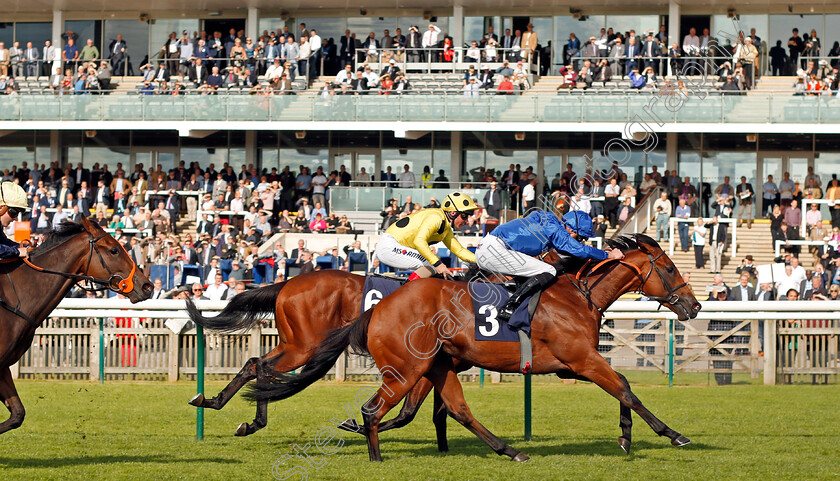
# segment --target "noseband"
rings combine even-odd
[[[136,263],[132,262],[132,268],[127,278],[118,273],[113,273],[105,262],[96,243],[110,234],[106,232],[96,237],[83,225],[85,231],[88,235],[89,249],[89,253],[84,275],[46,269],[35,265],[26,257],[23,258],[23,262],[34,270],[44,273],[57,275],[72,279],[78,282],[87,282],[89,286],[81,285],[79,287],[87,291],[95,291],[108,289],[123,294],[129,294],[134,288],[133,278],[136,272]],[[109,278],[105,279],[99,278],[89,275],[90,266],[95,252],[102,266],[109,273]],[[118,243],[123,251],[127,253],[122,245]],[[93,287],[93,285],[103,286],[99,288]],[[23,243],[29,243],[27,240]]]

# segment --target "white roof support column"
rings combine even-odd
[[[463,132],[457,131],[459,132],[451,131],[450,154],[450,173],[449,178],[452,183],[461,182],[462,141]]]
[[[681,46],[682,44],[682,39],[680,33],[680,20],[681,12],[680,5],[677,0],[670,0],[669,7],[668,39],[667,44],[669,48],[674,42]]]
[[[463,6],[453,6],[453,21],[449,28],[453,41],[453,47],[458,48],[462,47],[464,42],[464,36],[463,32],[464,26],[464,11]]]
[[[256,45],[258,40],[259,34],[259,9],[257,8],[249,7],[247,12],[246,23],[245,28],[246,36],[252,39],[254,44]]]
[[[55,47],[58,52],[61,52],[64,46],[61,36],[64,32],[64,18],[63,11],[59,10],[53,10],[52,30],[51,39],[51,45]],[[61,67],[63,73],[63,67],[60,54],[59,53],[58,58],[53,64],[53,69]],[[38,50],[43,51],[43,45],[40,45]]]

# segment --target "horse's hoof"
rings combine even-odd
[[[338,428],[350,432],[356,433],[362,435],[366,435],[367,433],[366,429],[362,426],[357,423],[355,419],[349,419],[336,426]]]
[[[619,437],[618,439],[618,443],[625,453],[629,455],[630,454],[631,442],[630,440],[623,437]]]
[[[202,407],[203,404],[205,400],[205,396],[201,393],[199,393],[194,396],[194,397],[190,399],[189,404],[198,407]]]
[[[235,436],[246,436],[248,435],[247,430],[248,424],[244,422],[240,424],[235,433]]]
[[[521,452],[512,458],[512,461],[522,463],[530,461],[530,457]]]
[[[679,435],[679,436],[672,440],[671,444],[676,447],[680,447],[689,444],[691,441],[686,437],[682,435]]]

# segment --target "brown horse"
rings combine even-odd
[[[251,328],[270,315],[274,316],[280,341],[275,348],[263,356],[249,359],[240,371],[218,395],[207,400],[201,393],[190,400],[191,405],[219,410],[249,381],[267,382],[276,375],[297,369],[307,363],[318,345],[330,332],[354,321],[360,316],[365,277],[337,270],[323,270],[294,277],[288,281],[245,292],[234,297],[218,316],[204,317],[192,301],[187,300],[187,308],[193,321],[209,330],[225,332],[234,332]],[[382,424],[381,431],[400,427],[409,423],[432,388],[430,381],[422,380],[408,396],[398,416]],[[257,400],[256,415],[252,423],[241,423],[236,432],[237,437],[249,435],[266,426],[268,400]],[[445,416],[437,416],[436,421],[439,447],[445,448]],[[344,427],[352,431],[361,432],[361,426],[345,423]]]
[[[298,376],[280,376],[270,383],[257,383],[252,398],[279,399],[294,393],[323,376],[347,345],[371,354],[382,374],[382,386],[362,408],[371,461],[381,461],[377,426],[383,416],[398,403],[423,376],[429,379],[440,394],[448,413],[497,452],[525,462],[528,457],[503,442],[475,420],[466,404],[452,358],[493,371],[515,372],[519,370],[519,347],[514,343],[474,341],[474,316],[470,298],[464,284],[434,279],[422,279],[414,282],[387,297],[353,323],[328,336]],[[597,350],[603,311],[624,293],[637,290],[665,305],[683,319],[695,318],[701,308],[674,265],[654,240],[646,236],[638,235],[608,241],[611,247],[620,248],[627,256],[622,261],[605,261],[587,269],[575,278],[566,274],[545,290],[532,321],[533,374],[551,373],[591,381],[618,399],[621,405],[621,447],[629,453],[631,438],[631,409],[644,419],[657,434],[668,437],[675,447],[691,442],[655,417],[633,394],[626,379],[614,371]]]
[[[65,222],[47,237],[41,245],[31,251],[28,259],[17,259],[0,264],[0,322],[0,399],[10,411],[10,418],[0,425],[0,434],[20,426],[24,420],[25,411],[12,380],[10,366],[17,362],[31,345],[37,328],[55,308],[75,283],[80,281],[98,285],[126,295],[134,303],[147,299],[153,290],[148,278],[136,266],[122,246],[99,226],[84,219],[79,223]]]

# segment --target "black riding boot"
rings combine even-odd
[[[524,283],[516,290],[499,310],[497,318],[504,322],[508,322],[518,307],[526,298],[549,285],[556,277],[549,273],[540,273]]]

